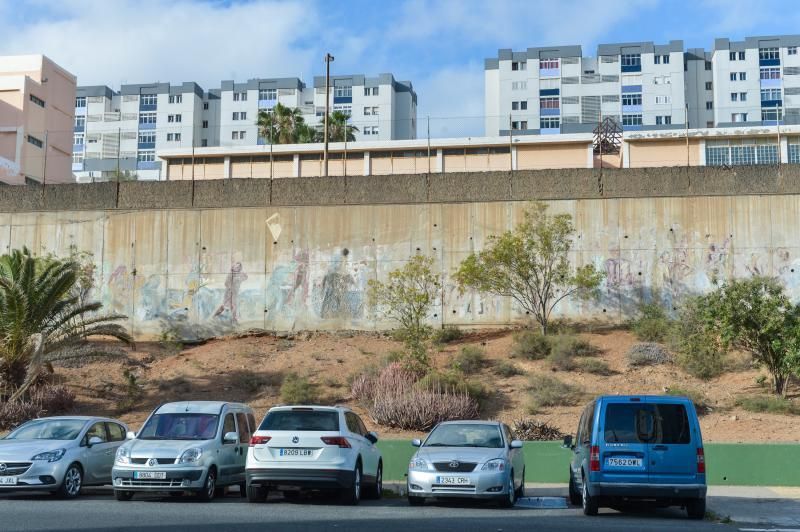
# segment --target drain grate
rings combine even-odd
[[[516,507],[536,509],[564,509],[568,508],[566,498],[562,497],[525,497],[518,499]]]

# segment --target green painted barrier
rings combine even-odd
[[[775,486],[800,486],[800,444],[716,444],[710,443],[705,446],[708,485]],[[526,481],[533,483],[567,483],[568,468],[571,452],[562,448],[560,442],[526,442],[524,448],[526,467]],[[410,445],[410,441],[388,440],[378,442],[384,460],[384,479],[399,481],[405,480],[408,463],[416,449]]]

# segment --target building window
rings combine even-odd
[[[740,61],[744,61],[746,56],[745,55],[745,51],[742,51],[738,52],[738,58]]]
[[[39,106],[43,108],[45,107],[45,101],[30,93],[29,97],[30,101]]]
[[[671,125],[671,115],[666,115],[664,116],[656,116],[656,125]]]
[[[747,120],[747,113],[732,113],[731,117],[731,121],[735,123],[746,122]]]
[[[756,163],[755,145],[748,145],[746,146],[731,146],[731,161],[732,165],[752,165]]]
[[[180,114],[177,114],[173,115],[168,115],[168,122],[171,123],[181,123],[182,121],[182,115]]]
[[[202,123],[202,127],[203,129],[207,129],[209,124],[208,120],[203,120]]]
[[[84,116],[76,116],[75,119],[75,127],[82,128],[86,127],[85,126],[86,117]]]
[[[671,102],[671,96],[667,95],[661,95],[655,97],[655,103],[658,104],[670,104]]]
[[[84,154],[82,153],[73,153],[72,160],[73,164],[82,164],[84,161]]]
[[[540,122],[540,129],[560,129],[560,117],[541,117]]]
[[[663,64],[669,64],[670,62],[670,57],[667,53],[667,55],[663,55]]]
[[[179,95],[170,95],[168,99],[169,103],[172,104],[177,104],[182,103],[182,95],[178,94]]]
[[[743,102],[747,101],[747,93],[745,92],[740,92],[739,95],[739,101]]]
[[[363,110],[363,114],[366,116],[370,116],[371,114],[371,107],[365,106]]]
[[[759,60],[768,60],[779,59],[779,52],[778,48],[760,48],[759,51]]]
[[[560,109],[559,99],[558,97],[544,97],[540,99],[540,109]]]
[[[232,131],[231,135],[231,139],[234,140],[238,140],[238,131]]]
[[[730,164],[730,149],[726,146],[706,146],[706,164],[709,166],[726,166]]]
[[[139,132],[138,137],[138,143],[156,143],[156,135],[154,131],[150,130],[150,131]]]
[[[790,55],[797,55],[798,47],[796,46],[791,46],[787,48],[787,54]]]
[[[277,89],[259,89],[259,100],[277,100]]]
[[[75,107],[78,108],[85,108],[87,103],[86,97],[77,97],[75,100]]]
[[[85,136],[83,133],[75,133],[73,137],[73,145],[82,145],[84,144]]]
[[[207,147],[208,145],[208,139],[204,139],[206,138],[202,139],[201,140],[201,147]]]
[[[661,62],[661,56],[659,55],[655,55],[654,58],[654,64],[660,64]]]
[[[513,61],[511,67],[512,65],[512,71],[522,71],[527,69],[527,62],[525,61]]]
[[[780,79],[780,67],[767,67],[760,69],[760,79],[764,80],[767,79]]]
[[[149,106],[153,106],[157,105],[157,95],[150,94],[148,95],[141,95],[141,104],[144,105]]]
[[[729,60],[731,61],[735,61],[736,59],[736,52],[732,52],[734,51],[730,52],[729,53]]]
[[[236,101],[247,101],[247,94],[246,90],[241,92],[234,92],[233,95],[233,100]]]
[[[233,112],[232,115],[232,120],[236,121],[239,120],[246,120],[247,118],[247,113],[245,112]]]
[[[156,112],[147,112],[145,113],[140,113],[139,118],[139,124],[156,124]],[[173,120],[169,120],[170,122]]]
[[[364,96],[370,96],[371,94],[371,88],[367,87],[364,87]]]
[[[756,154],[757,164],[778,164],[778,147],[775,143],[770,145],[756,145]]]
[[[656,125],[662,125],[663,123],[663,117],[661,116],[657,116],[655,117],[656,121]]]
[[[379,87],[373,87],[372,90],[372,96],[378,96],[379,94]]]
[[[633,126],[642,125],[642,114],[622,114],[622,122],[623,126]]]
[[[527,82],[525,81],[515,81],[513,82],[512,83],[512,90],[526,90],[527,88]]]
[[[761,97],[761,101],[768,101],[781,100],[781,89],[777,88],[767,88],[765,89],[761,89],[760,93]]]
[[[621,54],[621,66],[641,66],[641,54]]]
[[[334,97],[352,97],[352,87],[338,86],[334,86]]]
[[[735,82],[737,79],[737,74],[736,72],[732,72],[729,74],[730,80],[730,81]]]
[[[800,144],[788,144],[788,162],[795,164],[800,164]]]
[[[137,155],[137,162],[155,162],[155,150],[140,150]]]
[[[547,59],[545,60],[540,60],[540,70],[544,70],[559,69],[560,67],[560,59]]]
[[[378,126],[365,126],[363,129],[363,134],[366,135],[377,135],[379,134],[379,130]]]
[[[622,95],[622,106],[638,105],[642,105],[642,93],[626,93]]]
[[[665,84],[671,84],[671,76],[666,75],[668,76],[654,76],[653,81],[654,85]]]
[[[738,100],[738,93],[734,93],[736,92],[730,94],[730,98],[732,102],[737,102]]]
[[[203,110],[208,110],[209,108],[209,104],[208,102],[204,102],[203,105]]]
[[[512,104],[512,111],[514,111],[519,110],[519,102],[517,101],[513,101]]]
[[[739,77],[739,81],[746,81],[747,78],[746,73],[747,72],[740,72],[738,73]]]
[[[712,62],[710,61],[705,61],[705,70],[707,71],[711,71],[713,66]]]
[[[782,120],[782,109],[778,108],[767,108],[761,110],[761,121],[771,121],[776,122]]]
[[[712,90],[713,86],[713,82],[709,81],[707,82],[705,82],[705,90]]]
[[[372,109],[372,115],[375,116],[379,116],[379,107],[375,106],[373,106]]]

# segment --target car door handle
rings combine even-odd
[[[653,448],[653,450],[660,451],[667,451],[668,449],[669,448],[665,445],[655,445]]]

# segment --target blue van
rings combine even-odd
[[[602,396],[587,405],[582,414],[575,439],[567,435],[563,446],[573,451],[569,474],[569,493],[571,504],[582,504],[584,515],[596,515],[600,506],[618,508],[635,501],[651,501],[661,506],[684,506],[690,518],[699,519],[704,518],[707,492],[704,453],[700,427],[694,405],[688,398],[669,396]]]

